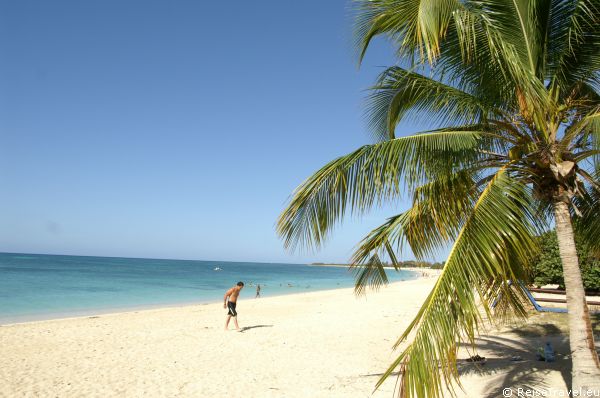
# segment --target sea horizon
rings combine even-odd
[[[207,304],[221,301],[225,291],[239,281],[246,283],[241,300],[254,299],[257,285],[261,284],[261,296],[265,297],[349,287],[354,287],[354,275],[345,267],[335,267],[306,264],[254,262],[240,262],[220,260],[197,260],[68,255],[27,253],[2,253],[0,260],[0,324],[7,324],[142,310],[194,304]],[[387,272],[390,282],[417,278],[419,274],[406,270]]]

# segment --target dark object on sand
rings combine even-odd
[[[467,359],[466,358],[466,362],[485,362],[486,360],[486,358],[478,355],[474,355]]]
[[[545,350],[541,347],[537,349],[536,354],[536,359],[539,361],[545,361],[544,351]]]

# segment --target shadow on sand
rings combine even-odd
[[[516,329],[511,330],[505,337],[484,335],[476,339],[476,353],[487,358],[486,364],[467,362],[463,351],[463,358],[457,361],[458,369],[461,376],[472,374],[483,376],[488,380],[483,398],[494,398],[501,397],[504,387],[519,387],[537,390],[557,386],[549,386],[544,380],[550,371],[559,371],[567,387],[571,389],[571,364],[568,338],[553,324],[541,324],[537,327],[544,331],[541,335],[528,331]],[[536,360],[536,352],[538,347],[542,347],[547,341],[551,343],[556,353],[556,362],[548,363]],[[381,377],[382,373],[359,375],[363,377]],[[520,357],[520,361],[512,361],[511,357]],[[400,372],[395,372],[390,376],[398,377]],[[468,349],[468,355],[475,354]]]
[[[243,327],[238,331],[241,333],[242,333],[248,330],[256,328],[273,327],[273,325],[256,325],[252,326]]]
[[[568,336],[553,333],[553,325],[546,325],[549,335],[535,337],[521,335],[518,340],[511,336],[504,337],[496,336],[483,336],[477,340],[477,351],[481,351],[488,359],[486,365],[476,365],[459,360],[459,372],[463,375],[475,373],[480,375],[493,376],[485,389],[488,393],[484,397],[489,398],[501,396],[503,388],[510,387],[520,387],[534,390],[555,387],[544,382],[549,371],[559,371],[568,389],[571,385],[571,362],[569,354]],[[556,362],[548,363],[536,360],[536,352],[539,347],[543,347],[546,341],[550,341],[556,353]],[[513,356],[522,357],[521,361],[510,361]],[[518,331],[513,331],[514,334],[519,335]]]

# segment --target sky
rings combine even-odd
[[[403,202],[377,209],[361,218],[347,217],[334,232],[324,248],[316,252],[287,252],[275,232],[275,223],[295,187],[329,161],[372,142],[363,115],[365,92],[385,66],[394,65],[393,48],[381,40],[374,43],[359,69],[353,45],[351,2],[343,0],[293,0],[208,2],[200,1],[0,1],[0,194],[0,251],[13,252],[188,259],[275,262],[347,262],[357,242],[370,230],[408,206]],[[399,128],[400,136],[419,127],[407,123]],[[400,258],[413,259],[409,251]]]

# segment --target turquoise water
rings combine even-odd
[[[240,298],[254,298],[257,284],[261,284],[261,296],[271,296],[353,286],[353,274],[344,267],[323,267],[293,264],[175,260],[46,255],[0,253],[0,324],[41,319],[47,319],[112,312],[131,309],[156,307],[188,303],[205,303],[221,301],[225,291],[240,280],[247,284]],[[415,279],[417,274],[406,271],[392,271],[387,274],[391,281]]]

